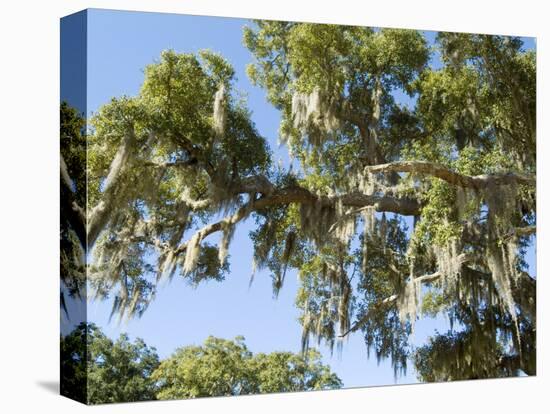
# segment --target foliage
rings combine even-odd
[[[167,359],[160,361],[155,349],[148,346],[140,339],[131,342],[126,334],[121,334],[118,340],[112,341],[96,325],[82,323],[69,334],[61,338],[61,394],[91,404],[144,401],[159,399],[173,399],[280,392],[290,392],[341,388],[342,382],[327,366],[322,364],[319,352],[312,349],[305,355],[288,352],[278,352],[253,354],[246,346],[243,337],[228,340],[212,337],[207,338],[202,346],[188,346],[178,349]]]
[[[92,118],[88,152],[89,204],[91,227],[97,222],[100,230],[107,224],[109,229],[96,241],[88,239],[90,246],[94,245],[94,266],[90,269],[92,285],[98,297],[106,298],[117,285],[120,292],[115,295],[113,312],[126,316],[140,315],[154,296],[157,280],[174,275],[177,267],[194,284],[207,279],[222,280],[229,267],[216,246],[206,244],[200,249],[201,240],[196,239],[195,252],[178,258],[175,253],[184,233],[213,217],[218,209],[229,208],[241,198],[233,191],[234,182],[248,175],[265,171],[270,160],[264,139],[259,136],[246,109],[229,94],[234,74],[233,69],[220,55],[204,50],[197,56],[166,51],[159,62],[148,66],[145,71],[145,80],[139,96],[114,99]],[[156,267],[146,258],[156,253],[161,246],[163,251],[160,255]],[[221,122],[224,134],[219,135],[213,131],[215,122]],[[206,171],[197,167],[206,163]],[[133,237],[124,239],[124,233]],[[214,106],[219,113],[213,114]]]
[[[152,377],[159,384],[158,399],[173,399],[265,393],[301,391],[340,388],[342,384],[336,375],[330,372],[329,368],[320,362],[320,354],[312,349],[305,355],[299,355],[288,352],[279,352],[252,354],[245,345],[243,337],[237,337],[233,340],[226,340],[209,336],[202,346],[187,346],[179,349],[170,357],[162,362]]]
[[[408,339],[423,312],[434,316],[447,315],[457,330],[432,342],[434,350],[444,341],[463,342],[481,320],[490,320],[493,340],[470,370],[449,369],[450,378],[496,375],[494,361],[501,349],[517,366],[504,372],[535,374],[536,279],[528,274],[524,255],[536,231],[536,181],[535,52],[522,50],[521,38],[440,32],[431,46],[420,31],[261,21],[244,28],[244,43],[254,58],[247,71],[253,83],[265,89],[268,102],[281,112],[280,138],[300,167],[288,171],[272,165],[269,146],[253,125],[250,113],[234,87],[234,70],[222,56],[206,50],[194,55],[163,51],[159,61],[146,67],[143,85],[137,96],[115,98],[90,119],[91,130],[87,135],[88,155],[87,241],[91,250],[90,287],[98,298],[113,297],[113,312],[120,317],[140,316],[154,297],[157,283],[178,274],[194,284],[210,280],[221,281],[229,270],[227,252],[237,223],[253,216],[257,226],[251,231],[255,265],[271,271],[275,296],[282,286],[289,268],[298,270],[301,284],[296,301],[303,330],[302,345],[306,353],[311,338],[340,346],[344,337],[361,330],[368,350],[380,359],[390,358],[398,375],[415,352]],[[470,358],[468,345],[455,346],[461,366]],[[441,358],[421,358],[436,374]],[[222,235],[218,247],[203,240],[216,232]]]
[[[362,193],[413,198],[421,203],[421,211],[415,214],[413,234],[407,238],[403,222],[390,222],[381,215],[363,220],[363,236],[344,246],[316,238],[309,254],[300,249],[302,284],[297,305],[303,309],[304,333],[334,343],[338,324],[341,335],[361,328],[369,350],[374,349],[378,358],[391,357],[396,373],[405,369],[407,358],[413,351],[406,340],[420,312],[422,295],[433,302],[425,308],[435,315],[445,312],[462,324],[470,323],[463,312],[465,306],[471,314],[490,304],[488,312],[511,317],[513,323],[496,327],[503,338],[514,332],[515,350],[531,334],[522,334],[513,295],[518,295],[520,279],[535,283],[525,272],[522,247],[529,243],[528,237],[511,237],[516,228],[534,225],[534,187],[518,189],[515,183],[495,187],[489,178],[486,184],[475,186],[432,173],[437,165],[467,177],[514,172],[534,173],[534,52],[523,52],[519,38],[439,33],[436,45],[443,64],[439,69],[427,65],[429,54],[427,44],[417,31],[358,28],[352,27],[261,21],[253,28],[245,28],[244,41],[257,60],[248,68],[251,79],[268,91],[268,100],[282,111],[281,137],[288,142],[290,151],[299,158],[304,174],[303,185],[313,191],[335,198],[358,188]],[[330,263],[341,263],[339,276],[331,276],[330,285],[347,286],[360,267],[359,254],[363,254],[363,270],[351,301],[342,289],[321,288]],[[431,163],[422,173],[411,167],[398,176],[395,172],[368,174],[369,166],[407,160]],[[394,102],[395,91],[412,96],[412,109],[407,109]],[[337,308],[346,307],[344,314],[353,314],[353,303],[357,320],[353,327]],[[341,148],[353,150],[340,162]],[[355,266],[345,265],[351,252]],[[534,316],[532,304],[522,311]],[[321,217],[315,217],[316,228],[320,230]],[[398,233],[400,245],[390,245]],[[357,242],[363,247],[352,255]],[[483,281],[471,281],[473,272],[479,278]],[[327,125],[326,118],[336,118]]]
[[[64,101],[60,108],[60,139],[61,161],[61,182],[60,191],[61,195],[60,212],[61,221],[60,226],[60,261],[61,279],[67,292],[71,296],[80,296],[85,284],[85,273],[83,263],[84,247],[86,235],[83,226],[79,224],[75,217],[78,213],[73,210],[73,202],[84,207],[86,198],[86,174],[85,170],[86,160],[86,138],[84,133],[85,123],[83,117],[79,115],[75,109],[71,107]],[[65,293],[62,291],[61,301],[65,304]]]
[[[495,336],[495,331],[483,329],[478,327],[464,331],[451,331],[445,334],[439,334],[429,339],[428,343],[417,350],[414,355],[414,362],[419,380],[427,382],[436,382],[457,380],[494,378],[514,376],[526,373],[518,370],[517,355],[507,352],[502,340]],[[527,356],[532,360],[526,362],[527,366],[532,365],[534,356]],[[534,369],[530,366],[530,370]]]
[[[87,354],[86,347],[88,330],[86,324],[82,324],[68,335],[64,336],[62,335],[60,339],[60,394],[81,402],[88,402],[87,389]]]
[[[62,394],[72,396],[84,393],[85,397],[78,399],[93,404],[144,401],[155,399],[156,385],[150,378],[152,372],[160,363],[155,349],[147,346],[140,338],[131,343],[127,335],[123,334],[114,342],[103,334],[99,328],[93,324],[82,323],[68,335],[61,338],[62,382],[62,387],[72,387],[68,389],[62,389]]]

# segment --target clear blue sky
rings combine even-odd
[[[148,344],[156,347],[161,357],[166,357],[178,346],[202,343],[209,334],[228,339],[242,334],[252,352],[271,352],[277,350],[300,351],[301,329],[297,321],[298,313],[294,305],[294,299],[298,284],[296,272],[288,274],[284,286],[277,299],[273,299],[271,280],[266,272],[258,272],[250,289],[249,280],[251,274],[252,250],[248,234],[252,228],[250,220],[239,226],[230,248],[231,271],[224,282],[204,284],[194,289],[178,276],[158,290],[157,297],[142,317],[121,326],[108,321],[111,305],[110,301],[90,303],[88,310],[89,321],[98,324],[110,337],[116,337],[122,332],[126,332],[132,337],[142,337]],[[267,138],[276,156],[288,163],[287,150],[276,145],[280,115],[266,100],[264,91],[251,85],[245,73],[245,65],[251,61],[251,55],[242,45],[242,27],[250,22],[239,19],[133,12],[118,12],[103,10],[88,10],[88,87],[87,106],[89,115],[114,96],[136,94],[143,80],[143,68],[158,58],[162,50],[171,48],[179,52],[193,52],[206,48],[222,53],[235,67],[237,79],[237,88],[248,93],[248,107],[253,111],[252,117],[262,135]],[[328,348],[321,346],[324,362],[329,364],[343,381],[346,387],[395,384],[393,371],[388,360],[378,365],[373,356],[369,361],[361,334],[355,334],[345,343],[341,356],[335,351],[332,357]],[[442,321],[426,320],[417,324],[414,341],[420,343],[437,328],[444,331],[445,325]],[[406,376],[398,379],[397,383],[417,382],[411,367]],[[534,266],[532,250],[528,262]],[[426,34],[433,40],[433,33]]]

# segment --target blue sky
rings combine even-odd
[[[173,281],[159,288],[156,298],[142,317],[119,326],[114,321],[108,324],[111,302],[92,302],[88,308],[89,321],[96,323],[111,337],[117,337],[119,333],[126,332],[132,337],[142,337],[148,344],[156,347],[161,357],[166,357],[179,346],[202,343],[208,335],[231,338],[242,334],[252,352],[269,352],[277,350],[300,351],[301,329],[297,321],[298,313],[294,305],[294,299],[298,284],[296,272],[290,272],[277,299],[273,298],[271,280],[266,272],[257,272],[253,285],[249,287],[252,265],[252,249],[248,234],[253,224],[248,221],[238,227],[230,248],[231,272],[223,283],[207,283],[193,289],[183,279],[175,277]],[[277,145],[279,114],[265,99],[265,92],[250,83],[245,73],[245,66],[252,60],[249,52],[242,44],[242,27],[250,22],[240,19],[135,12],[118,12],[103,10],[88,10],[88,84],[87,107],[89,115],[114,96],[136,94],[143,80],[143,68],[157,59],[161,51],[170,48],[180,52],[194,52],[206,48],[222,53],[235,68],[237,78],[236,87],[247,93],[253,120],[259,130],[268,140],[275,154],[275,162],[279,157],[286,163],[288,159],[286,149]],[[388,361],[378,365],[374,357],[369,360],[361,334],[355,334],[345,343],[341,356],[335,351],[332,357],[328,348],[320,346],[324,362],[329,364],[343,381],[346,387],[394,384],[393,370]],[[420,343],[436,328],[445,329],[443,321],[425,320],[417,324],[414,341]],[[411,367],[406,376],[397,379],[397,383],[417,382]],[[528,262],[534,265],[533,251]],[[433,40],[433,33],[426,33]]]

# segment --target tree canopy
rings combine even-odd
[[[320,362],[320,355],[318,351],[311,349],[304,355],[299,355],[288,352],[279,352],[252,354],[245,345],[243,336],[231,340],[209,337],[202,346],[187,346],[179,349],[169,358],[163,361],[153,375],[159,386],[158,398],[163,399],[175,399],[211,396],[226,396],[264,393],[302,391],[340,388],[342,384],[339,378]]]
[[[254,125],[245,101],[235,89],[233,68],[222,56],[208,50],[193,54],[164,51],[158,61],[146,67],[143,85],[136,96],[114,98],[89,119],[86,218],[69,217],[74,234],[85,234],[92,258],[88,267],[88,283],[98,299],[113,296],[113,316],[130,317],[144,313],[159,281],[179,275],[195,285],[209,279],[223,281],[229,270],[227,251],[237,224],[252,217],[257,225],[250,235],[254,246],[254,267],[271,271],[275,294],[283,285],[287,269],[298,269],[300,285],[295,304],[299,307],[303,349],[307,351],[311,338],[333,345],[360,331],[369,350],[379,359],[390,358],[396,373],[403,372],[415,351],[409,340],[416,320],[425,315],[446,315],[454,326],[450,334],[434,336],[413,358],[422,379],[428,380],[476,378],[518,373],[535,374],[536,279],[528,274],[525,256],[536,230],[536,180],[535,51],[525,51],[518,37],[440,33],[432,46],[420,31],[299,23],[259,21],[244,29],[244,43],[254,57],[247,71],[252,82],[265,89],[268,102],[281,112],[280,139],[300,167],[288,170],[272,162],[270,147]],[[185,364],[186,355],[201,349],[182,351],[173,361]],[[206,241],[214,233],[222,234],[219,246]],[[246,351],[239,342],[219,346],[235,347],[241,357]],[[83,193],[81,188],[71,188],[70,195]]]
[[[69,334],[61,338],[61,370],[62,376],[61,387],[61,394],[92,404],[144,401],[155,399],[156,395],[156,384],[150,377],[153,371],[159,364],[159,359],[155,349],[147,346],[141,338],[131,342],[128,336],[123,334],[115,341],[110,340],[95,324],[82,323]]]
[[[342,382],[329,368],[321,363],[319,351],[311,349],[305,354],[294,354],[289,352],[253,353],[246,347],[243,336],[228,340],[212,337],[207,338],[202,346],[185,346],[175,351],[172,356],[160,361],[155,348],[149,347],[139,338],[132,342],[126,334],[122,334],[115,342],[110,339],[95,325],[82,323],[69,334],[61,338],[62,394],[93,404],[190,398],[329,389],[341,388]]]

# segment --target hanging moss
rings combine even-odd
[[[332,225],[330,229],[330,233],[334,235],[342,244],[347,245],[350,240],[352,239],[356,232],[356,213],[351,209],[345,210],[342,204],[341,198],[336,204],[336,222]]]
[[[235,230],[235,226],[231,224],[224,220],[223,225],[222,238],[220,244],[218,258],[221,264],[224,265],[227,257],[229,245],[233,236]]]
[[[336,100],[325,93],[316,86],[311,93],[305,93],[295,92],[292,97],[291,109],[294,128],[307,135],[309,140],[309,144],[315,147],[320,147],[326,138],[340,127],[340,122],[337,116],[337,111]]]
[[[161,259],[159,267],[159,274],[158,281],[169,279],[171,279],[176,269],[176,257],[174,254],[173,250],[169,250]]]
[[[284,250],[281,257],[281,263],[283,267],[281,274],[281,286],[283,282],[284,284],[284,280],[289,263],[291,257],[295,249],[297,236],[295,230],[290,230],[287,234],[284,244]]]
[[[222,82],[214,96],[213,119],[213,126],[216,136],[221,137],[224,135],[227,116],[226,109],[226,93],[225,86]]]
[[[333,204],[318,202],[316,203],[304,203],[300,205],[300,219],[301,229],[307,237],[311,238],[317,245],[319,247],[323,246],[329,240],[328,236],[332,226],[337,220],[336,208]]]
[[[367,170],[366,173],[363,168],[359,168],[352,172],[350,179],[350,186],[352,189],[356,189],[360,192],[367,195],[372,195],[376,190],[376,178],[374,174]]]
[[[344,261],[339,255],[327,250],[322,256],[312,256],[302,267],[299,274],[300,286],[297,298],[297,306],[303,310],[300,319],[302,326],[302,339],[303,351],[307,350],[311,336],[319,343],[324,340],[332,351],[338,335],[342,335],[350,329],[350,322],[353,312],[353,292],[347,273],[344,269]],[[343,337],[339,337],[338,342],[338,349],[341,349]]]
[[[350,326],[351,300],[351,289],[347,280],[347,276],[345,277],[341,277],[340,290],[340,295],[338,303],[338,323],[340,335],[342,335],[349,330]]]
[[[200,245],[201,239],[199,233],[195,233],[188,242],[184,261],[182,268],[183,274],[191,274],[196,268],[199,259],[200,251]]]
[[[457,239],[451,239],[443,247],[433,243],[431,247],[433,256],[434,256],[437,263],[438,272],[441,274],[440,278],[442,287],[444,291],[454,288],[461,273],[461,262],[459,256],[459,245]]]
[[[110,188],[114,181],[118,179],[124,169],[128,169],[130,167],[129,162],[132,153],[136,143],[134,138],[128,136],[123,138],[121,143],[110,165],[108,174],[104,182],[104,188],[106,189]]]
[[[492,278],[504,307],[511,316],[516,326],[516,333],[519,344],[520,338],[516,306],[511,289],[518,280],[517,259],[518,249],[515,238],[507,236],[514,230],[518,210],[517,203],[518,188],[515,184],[497,187],[490,184],[484,194],[488,209],[488,244],[486,252],[486,261],[491,272]]]
[[[404,286],[403,291],[399,294],[397,304],[399,312],[399,317],[402,323],[410,322],[412,331],[414,332],[414,327],[418,311],[421,306],[421,285],[414,280],[414,278],[410,278],[408,282]]]
[[[362,208],[361,214],[363,218],[364,224],[364,231],[367,236],[372,236],[375,232],[376,223],[375,208],[370,206],[363,209]]]

